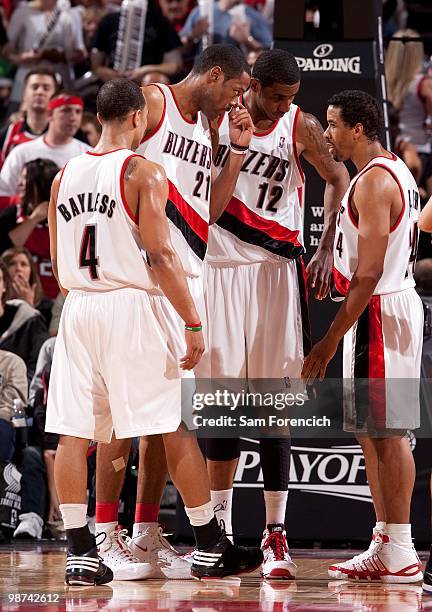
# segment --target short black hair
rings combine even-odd
[[[38,158],[23,164],[26,169],[25,194],[22,203],[25,215],[29,215],[29,204],[31,203],[33,208],[42,202],[49,201],[52,183],[56,175],[60,169],[53,161],[42,158]]]
[[[51,77],[53,79],[56,91],[58,90],[61,84],[61,76],[50,67],[42,64],[35,68],[34,68],[27,73],[24,79],[25,86],[26,85],[31,76],[38,75],[43,75]]]
[[[278,49],[264,50],[258,57],[254,65],[252,72],[252,77],[260,81],[263,87],[270,86],[275,83],[290,85],[294,85],[300,81],[300,69],[294,56],[286,50]]]
[[[245,56],[239,48],[232,45],[222,44],[216,44],[208,47],[199,54],[195,59],[192,71],[193,74],[204,74],[216,66],[220,67],[224,75],[227,80],[240,77],[244,73],[250,74],[250,69]]]
[[[363,125],[364,132],[368,139],[372,141],[377,140],[380,136],[383,126],[383,114],[378,100],[366,92],[359,90],[346,90],[334,95],[329,100],[327,104],[340,108],[341,118],[346,125],[353,127],[359,123]]]
[[[144,108],[146,104],[145,99],[142,93],[140,86],[131,80],[123,78],[119,78],[108,81],[102,85],[97,95],[96,104],[97,112],[104,121],[111,121],[116,120],[121,121],[132,111],[136,111]]]

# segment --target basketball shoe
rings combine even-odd
[[[257,548],[250,549],[232,544],[223,531],[220,536],[217,542],[212,546],[205,548],[198,547],[194,554],[194,559],[191,568],[191,575],[195,578],[221,578],[234,575],[251,572],[258,568],[262,563],[263,559],[263,554],[261,550]]]
[[[113,573],[109,567],[104,564],[98,556],[96,545],[95,547],[80,555],[76,555],[68,550],[67,554],[65,580],[65,584],[72,586],[92,586],[105,584],[113,580]]]
[[[432,554],[431,554],[425,568],[424,574],[423,587],[423,591],[428,594],[432,595]]]
[[[415,583],[423,579],[422,565],[413,545],[406,545],[396,544],[389,535],[383,534],[381,537],[381,543],[375,552],[359,561],[356,561],[351,569],[346,570],[346,576],[349,580],[368,581],[380,581],[386,583]]]
[[[172,547],[164,536],[162,527],[156,523],[148,526],[143,532],[139,531],[135,537],[131,538],[127,538],[126,542],[132,554],[140,561],[150,565],[152,569],[150,578],[173,579],[192,579],[191,572],[191,565]]]
[[[353,568],[355,564],[360,562],[370,556],[374,555],[381,545],[381,537],[384,531],[380,529],[374,526],[372,540],[367,550],[356,556],[343,562],[336,563],[329,566],[328,571],[329,577],[335,579],[347,579],[347,572]]]
[[[97,538],[103,537],[100,543],[98,543],[98,549],[99,555],[104,563],[108,566],[113,573],[113,580],[137,580],[152,577],[153,569],[150,563],[142,562],[133,555],[126,544],[127,530],[120,530],[118,527],[109,532],[101,532],[97,534]]]
[[[261,569],[261,574],[264,578],[271,579],[286,579],[291,580],[296,578],[297,567],[292,560],[290,556],[284,528],[283,524],[269,524],[263,533],[263,537],[261,545],[261,550],[263,551],[264,559]]]

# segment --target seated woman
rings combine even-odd
[[[9,206],[0,213],[0,254],[7,249],[14,247],[27,247],[36,263],[44,292],[48,298],[54,300],[58,293],[59,289],[51,268],[47,219],[48,205],[52,181],[59,170],[58,166],[50,160],[44,159],[36,159],[25,164],[20,177],[19,190],[20,201],[17,205]]]
[[[35,370],[37,359],[41,346],[48,337],[47,328],[42,314],[27,302],[21,299],[9,299],[11,294],[10,290],[12,283],[6,263],[0,257],[0,292],[3,296],[0,302],[0,350],[12,352],[22,358],[26,365],[28,382],[32,379]]]
[[[52,306],[53,302],[45,296],[36,267],[30,252],[25,247],[15,247],[5,251],[1,257],[7,266],[11,281],[12,288],[11,297],[17,299],[23,300],[36,309],[43,315],[46,325],[50,324]]]

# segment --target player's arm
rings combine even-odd
[[[152,270],[161,289],[179,315],[187,325],[200,323],[200,319],[188,287],[184,270],[178,256],[171,243],[169,227],[165,211],[168,194],[168,185],[164,170],[159,165],[144,161],[138,162],[138,166],[134,174],[139,176],[139,227],[140,235],[149,258]],[[204,340],[201,332],[185,331],[187,352],[180,362],[183,369],[192,369],[198,363],[204,351]]]
[[[244,154],[240,154],[236,153],[231,150],[226,163],[219,174],[213,166],[212,171],[212,183],[210,201],[210,224],[213,224],[223,213],[231,198],[242,166],[244,162]],[[254,126],[251,118],[247,110],[242,106],[238,105],[233,107],[229,114],[229,130],[230,142],[235,146],[247,149],[253,136]]]
[[[432,233],[432,197],[431,197],[421,212],[419,216],[418,222],[418,226],[420,230],[425,232]]]
[[[358,319],[366,307],[382,275],[390,230],[392,203],[399,194],[396,183],[390,174],[375,167],[369,171],[357,181],[354,195],[356,208],[359,216],[358,223],[358,265],[350,284],[348,294],[329,329],[323,339],[314,346],[305,360],[302,375],[306,379],[314,380],[318,375],[322,381],[328,364],[333,357],[340,341],[346,333]]]
[[[336,162],[330,154],[324,138],[324,133],[321,125],[317,118],[310,114],[300,112],[296,130],[296,137],[301,152],[306,159],[326,182],[324,197],[324,229],[317,249],[306,270],[311,285],[315,290],[315,298],[324,299],[329,292],[333,257],[333,245],[335,234],[337,213],[342,199],[349,185],[349,175],[344,164],[340,162]]]
[[[53,273],[56,279],[62,294],[66,297],[69,291],[61,286],[59,279],[57,261],[57,229],[56,206],[59,187],[62,172],[60,171],[56,176],[53,182],[51,189],[50,201],[48,208],[48,224],[49,228],[50,250],[51,260]]]

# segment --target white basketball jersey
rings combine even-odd
[[[334,280],[336,292],[342,296],[346,296],[349,288],[349,284],[356,270],[358,262],[358,227],[351,208],[351,200],[358,179],[370,169],[376,167],[383,168],[392,175],[399,187],[403,206],[400,214],[390,231],[384,263],[383,273],[374,292],[375,295],[397,292],[415,286],[413,275],[418,243],[418,231],[417,224],[419,213],[420,200],[417,185],[408,168],[402,160],[392,153],[392,159],[380,156],[373,158],[351,181],[349,187],[342,201],[337,220],[336,234],[334,246]]]
[[[293,103],[289,111],[267,131],[254,134],[247,153],[232,197],[225,211],[210,229],[208,254],[206,260],[211,264],[242,264],[286,258],[295,258],[304,252],[303,241],[303,213],[304,179],[296,148],[296,126],[300,108]],[[229,143],[229,120],[226,112],[220,127],[220,143],[214,162],[217,168],[222,169],[230,154]]]
[[[57,254],[59,278],[61,285],[69,290],[105,291],[126,287],[131,287],[149,290],[157,286],[147,262],[135,218],[129,208],[124,196],[124,173],[129,159],[136,155],[132,150],[121,149],[104,154],[88,152],[70,160],[64,168],[61,177],[56,206],[57,230]]]
[[[208,120],[199,112],[195,123],[183,117],[170,86],[157,85],[164,97],[164,109],[162,117],[156,129],[144,138],[137,151],[150,161],[160,164],[165,170],[169,185],[169,192],[166,213],[170,223],[172,243],[181,260],[187,274],[197,276],[201,273],[202,263],[206,253],[208,238],[209,206],[211,183],[212,150]]]

